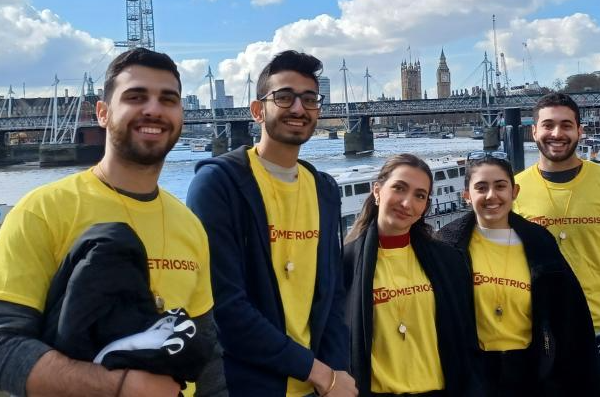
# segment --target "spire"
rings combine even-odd
[[[438,69],[448,69],[448,67],[446,61],[446,55],[445,57],[443,46],[441,52],[441,53],[439,61],[439,65]]]

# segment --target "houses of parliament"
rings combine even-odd
[[[404,60],[401,64],[401,76],[402,100],[427,99],[427,94],[426,90],[422,95],[421,84],[421,65],[419,59],[414,63],[410,59],[408,63]],[[449,68],[446,62],[446,58],[442,49],[436,74],[437,78],[437,98],[448,98],[451,94],[451,76]]]

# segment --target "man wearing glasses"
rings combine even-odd
[[[335,396],[353,396],[357,394],[354,381],[347,372],[349,359],[349,335],[343,320],[344,291],[342,286],[339,226],[340,200],[336,181],[298,158],[301,145],[310,139],[315,129],[323,97],[319,94],[317,77],[323,64],[313,56],[293,51],[286,51],[277,55],[261,72],[257,85],[257,98],[250,106],[253,119],[261,125],[261,142],[254,148],[242,147],[219,157],[199,162],[188,192],[187,204],[202,220],[209,237],[215,313],[220,340],[223,347],[226,378],[230,396],[304,396],[313,394]]]
[[[580,124],[580,115],[578,106],[568,95],[560,93],[552,93],[541,98],[533,109],[534,122],[533,133],[534,139],[539,150],[539,161],[516,176],[516,181],[521,185],[521,192],[514,204],[514,210],[528,219],[544,226],[554,235],[564,256],[574,271],[585,293],[592,317],[596,334],[600,333],[600,252],[597,247],[600,242],[600,198],[597,191],[600,186],[600,166],[589,161],[582,161],[575,152],[583,130]]]

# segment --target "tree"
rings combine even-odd
[[[568,77],[566,81],[564,92],[569,93],[589,91],[600,91],[600,78],[594,74],[576,74]]]

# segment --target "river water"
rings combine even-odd
[[[423,138],[387,138],[375,139],[374,145],[375,149],[373,155],[361,157],[348,157],[343,155],[344,144],[342,139],[331,140],[321,137],[315,137],[301,147],[300,158],[310,162],[321,170],[359,165],[363,164],[381,166],[386,158],[394,154],[403,153],[412,153],[426,159],[450,156],[466,156],[468,152],[482,149],[483,141],[466,138],[443,139]],[[20,198],[34,188],[90,167],[80,166],[41,168],[35,163],[6,167],[0,169],[0,204],[14,205]],[[172,151],[168,156],[159,180],[159,184],[184,202],[188,187],[194,173],[194,167],[197,161],[211,156],[210,152],[193,152],[186,150],[182,151]],[[525,143],[525,166],[533,165],[537,158],[537,149],[534,143]]]

